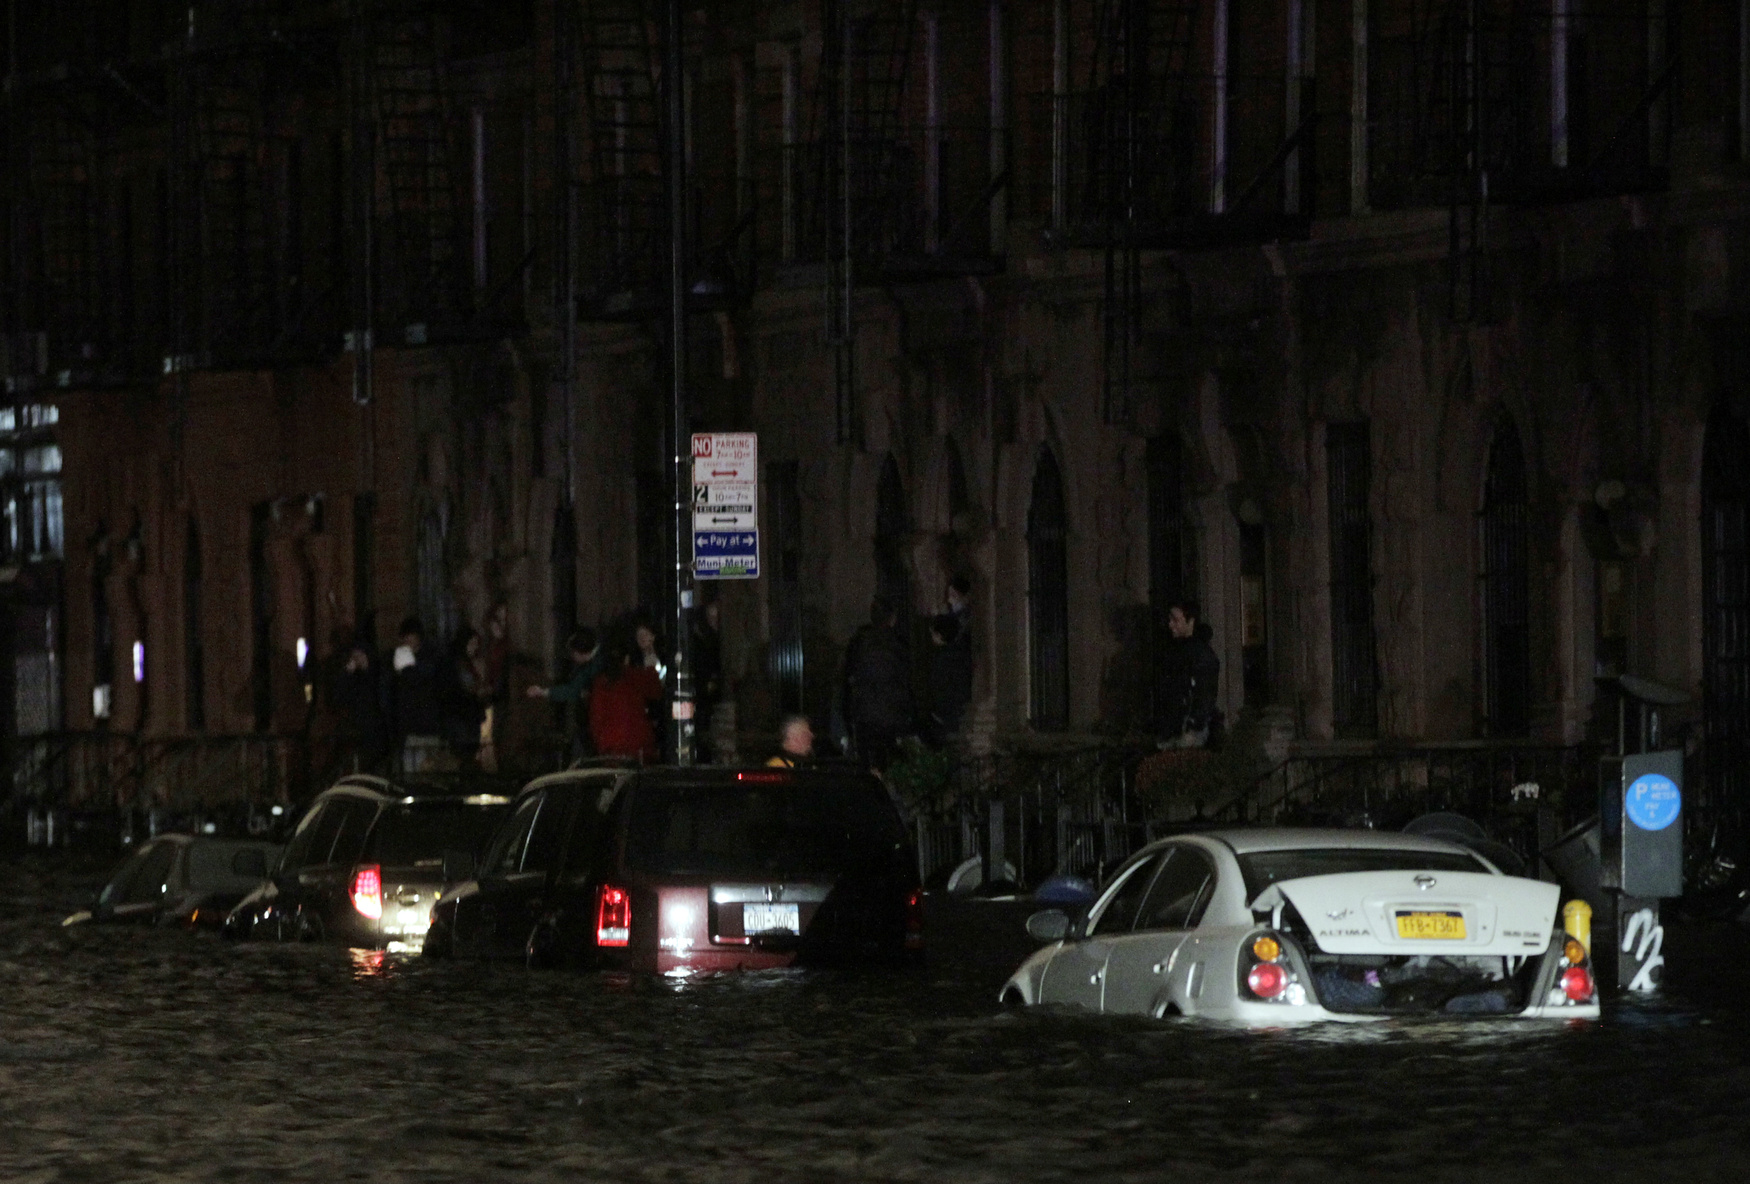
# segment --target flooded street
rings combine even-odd
[[[82,904],[97,878],[9,863],[0,867],[0,1172],[5,1181],[579,1179],[677,1181],[1265,1179],[1608,1180],[1739,1177],[1738,1145],[1750,1127],[1750,1037],[1722,1004],[1737,991],[1609,1010],[1603,1025],[1572,1028],[1501,1021],[1398,1023],[1275,1033],[996,1011],[993,989],[1005,968],[961,961],[903,975],[751,974],[686,985],[405,960],[315,947],[236,947],[172,932],[57,927],[60,917]]]

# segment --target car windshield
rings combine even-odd
[[[440,866],[445,850],[464,850],[476,855],[484,843],[490,839],[505,809],[498,805],[475,805],[455,800],[406,803],[390,806],[379,819],[373,841],[373,860],[385,866]]]
[[[758,876],[836,873],[892,863],[903,852],[905,836],[893,807],[878,784],[860,779],[838,781],[810,780],[799,783],[734,783],[722,785],[643,785],[632,795],[627,843],[627,860],[633,869],[648,873]]]
[[[1351,848],[1308,849],[1263,851],[1239,855],[1238,859],[1246,885],[1248,899],[1254,899],[1270,885],[1280,882],[1321,875],[1402,870],[1488,873],[1490,869],[1472,854],[1454,852]]]

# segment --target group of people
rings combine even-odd
[[[888,598],[878,595],[872,600],[868,623],[859,629],[847,647],[843,670],[842,702],[850,743],[857,756],[872,768],[885,769],[896,755],[901,737],[917,735],[932,744],[942,744],[959,731],[972,692],[973,664],[969,579],[957,574],[946,584],[942,611],[928,620],[927,686],[929,702],[921,713],[914,700],[909,646],[898,630],[898,609]]]
[[[352,646],[337,677],[336,703],[351,721],[365,765],[415,773],[457,764],[495,768],[495,720],[502,723],[512,698],[507,606],[500,602],[489,612],[481,633],[464,625],[445,647],[430,642],[418,617],[402,621],[392,653],[381,658],[363,637]],[[942,611],[928,619],[927,703],[921,712],[914,699],[910,647],[900,632],[898,606],[880,595],[845,651],[841,700],[848,747],[867,766],[882,771],[893,761],[905,736],[940,745],[959,731],[973,688],[973,655],[969,580],[958,574],[946,584]],[[554,685],[528,685],[525,696],[566,708],[573,756],[621,756],[653,763],[661,757],[670,681],[655,629],[645,620],[633,618],[602,631],[580,626],[568,638],[570,673]],[[1218,741],[1222,720],[1216,703],[1220,666],[1197,601],[1186,599],[1170,607],[1158,726],[1162,747],[1203,747]],[[709,760],[709,721],[720,692],[721,656],[716,603],[696,614],[692,637],[696,730],[702,759]],[[814,724],[804,715],[784,718],[773,764],[798,765],[815,758]]]
[[[500,603],[488,614],[485,636],[466,625],[444,647],[429,642],[421,619],[411,616],[400,622],[396,646],[386,659],[378,656],[373,643],[363,635],[354,641],[338,673],[335,698],[359,742],[361,759],[367,767],[378,767],[392,759],[401,771],[413,773],[439,768],[452,761],[492,764],[492,718],[495,707],[509,698],[508,608]]]

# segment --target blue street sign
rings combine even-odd
[[[1637,826],[1646,831],[1659,831],[1669,826],[1678,818],[1681,808],[1681,790],[1671,779],[1663,775],[1649,773],[1636,778],[1629,786],[1624,797],[1625,814]]]
[[[702,576],[757,578],[759,574],[758,532],[750,530],[721,532],[707,531],[694,531],[693,548],[695,573]]]

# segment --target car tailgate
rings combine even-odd
[[[1542,953],[1550,941],[1560,893],[1557,886],[1523,878],[1464,872],[1381,871],[1333,874],[1280,882],[1261,894],[1251,907],[1268,911],[1282,898],[1295,907],[1321,950],[1334,954],[1519,955]]]

